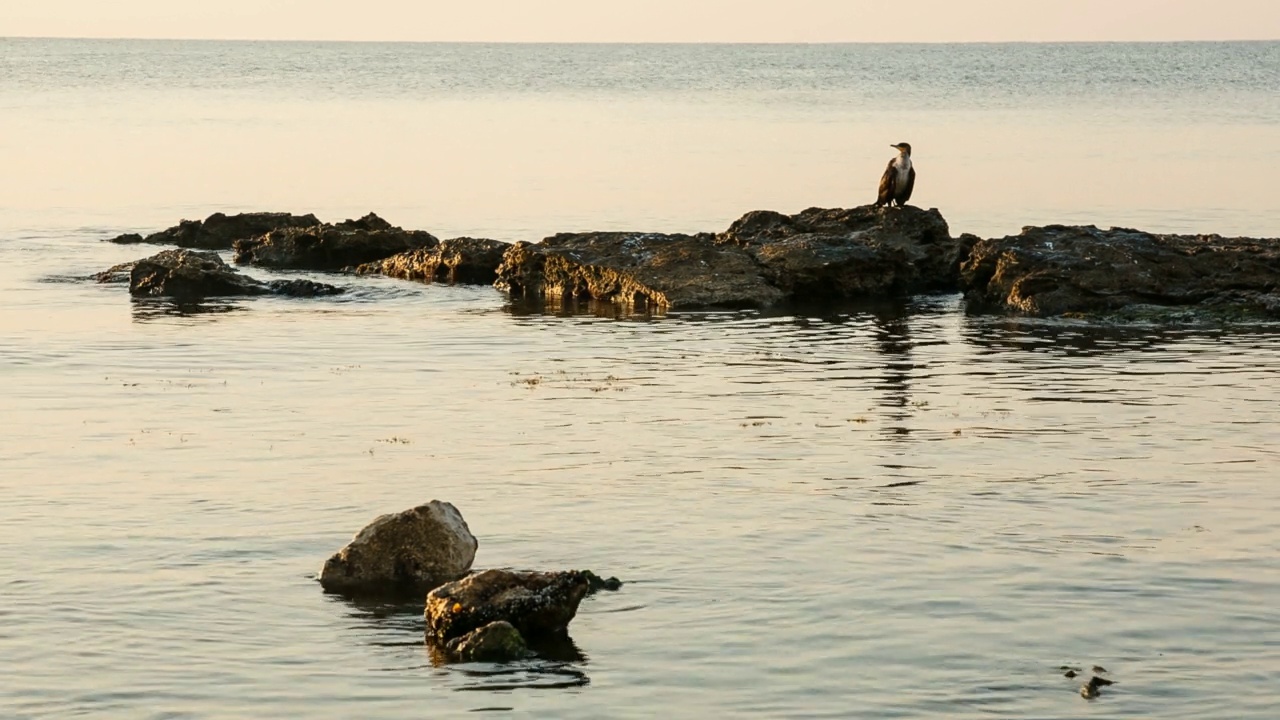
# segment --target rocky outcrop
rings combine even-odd
[[[951,238],[946,222],[936,210],[874,208],[866,206],[846,210],[813,208],[792,216],[766,211],[750,212],[719,235],[700,234],[586,233],[555,235],[537,244],[517,243],[507,252],[494,285],[518,297],[610,301],[624,305],[667,309],[709,306],[769,306],[785,301],[826,301],[859,297],[897,295],[955,288],[960,260],[977,237]]]
[[[432,502],[399,513],[380,516],[357,534],[349,544],[330,557],[320,572],[319,581],[326,590],[347,594],[414,594],[418,597],[436,587],[464,576],[470,570],[478,544],[458,510],[450,503],[439,501]]]
[[[508,250],[498,271],[495,286],[517,297],[559,300],[603,300],[634,307],[665,308],[711,306],[762,306],[782,301],[784,294],[765,280],[757,263],[746,251],[731,245],[718,245],[712,235],[599,232],[555,235],[537,244],[518,242]]]
[[[377,262],[367,263],[353,269],[358,274],[377,274],[403,279],[436,282],[479,284],[491,284],[497,279],[497,270],[510,244],[500,241],[466,237],[442,240],[436,247],[426,247],[401,253]]]
[[[334,286],[307,280],[280,280],[265,282],[242,275],[223,261],[215,252],[184,249],[174,249],[125,265],[119,265],[98,275],[99,282],[117,282],[128,266],[130,293],[136,297],[168,297],[185,302],[194,302],[206,297],[229,296],[247,296],[273,294],[303,297],[341,294],[344,290]]]
[[[555,572],[523,572],[495,569],[476,573],[460,580],[437,587],[428,594],[425,615],[428,634],[438,641],[445,642],[463,636],[494,621],[507,621],[527,638],[563,634],[590,588],[590,582],[584,573],[579,571]]]
[[[437,246],[438,240],[426,231],[407,231],[393,226],[372,213],[359,220],[350,220],[334,225],[320,225],[300,228],[292,227],[275,230],[257,237],[237,240],[234,244],[235,262],[280,269],[334,270],[382,260],[395,254],[411,250]]]
[[[204,220],[183,220],[176,226],[145,236],[133,232],[112,238],[110,242],[125,244],[141,243],[158,244],[170,244],[185,248],[216,250],[226,250],[231,248],[236,240],[247,239],[283,228],[301,228],[321,225],[320,221],[312,214],[298,216],[287,213],[273,213],[255,212],[229,216],[222,213],[214,213]]]
[[[454,660],[462,662],[485,662],[498,663],[515,661],[526,657],[530,651],[523,636],[511,623],[504,621],[496,621],[487,624],[473,631],[446,643],[445,648],[452,656]]]
[[[744,216],[718,237],[716,242],[743,247],[762,266],[766,279],[792,301],[825,301],[859,297],[901,295],[955,288],[961,259],[976,237],[951,238],[947,223],[936,209],[926,211],[911,206],[895,209],[864,206],[850,209],[812,208],[791,216],[769,211],[754,211]]]
[[[1224,313],[1280,317],[1280,240],[1153,234],[1131,229],[1057,225],[1025,228],[1021,235],[978,241],[960,270],[970,310],[1005,312],[1031,316],[1132,314],[1173,309],[1191,309],[1217,315]]]

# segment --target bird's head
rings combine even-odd
[[[911,144],[903,142],[891,145],[893,147],[899,150],[903,154],[909,156],[911,153]]]

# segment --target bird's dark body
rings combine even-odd
[[[906,204],[913,192],[916,174],[914,166],[909,164],[905,181],[900,181],[898,165],[900,159],[904,157],[910,164],[910,144],[901,143],[892,147],[899,148],[901,155],[890,161],[880,181],[876,206],[891,206],[895,204],[900,207]]]

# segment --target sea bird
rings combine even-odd
[[[902,142],[890,146],[899,150],[899,155],[890,161],[880,182],[878,198],[874,206],[891,206],[896,202],[897,206],[902,207],[909,200],[913,190],[916,175],[911,159],[911,147],[909,143]]]

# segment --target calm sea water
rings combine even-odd
[[[952,295],[845,307],[617,319],[609,313],[554,316],[509,306],[495,290],[348,277],[340,299],[218,301],[191,313],[74,279],[148,252],[98,241],[222,210],[310,210],[331,221],[373,210],[404,226],[514,240],[577,229],[719,230],[748,209],[855,205],[869,200],[893,141],[913,142],[920,174],[916,201],[941,208],[955,230],[994,235],[1053,220],[1259,236],[1280,236],[1273,174],[1280,157],[1280,44],[892,46],[485,46],[0,40],[0,695],[3,717],[412,717],[484,711],[521,717],[1276,718],[1280,704],[1280,327],[1120,327],[968,317]],[[479,567],[590,568],[628,581],[622,592],[589,598],[570,629],[580,657],[500,665],[433,666],[417,608],[362,606],[322,594],[312,578],[320,563],[372,517],[435,498],[454,501],[480,539]],[[1091,703],[1058,667],[1100,664],[1120,683]]]

